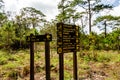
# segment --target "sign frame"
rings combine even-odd
[[[47,33],[44,35],[36,35],[30,34],[30,36],[27,36],[26,41],[29,42],[30,42],[30,80],[34,80],[34,42],[45,42],[45,68],[46,76],[46,80],[50,80],[51,79],[50,76],[50,43],[48,42],[52,41],[52,35]]]

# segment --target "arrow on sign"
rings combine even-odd
[[[49,35],[46,36],[48,40],[49,40],[51,36]]]
[[[52,41],[52,35],[50,34],[45,34],[45,37],[46,41]]]

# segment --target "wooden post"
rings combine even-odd
[[[49,41],[46,41],[45,44],[45,63],[46,75],[46,80],[51,80],[50,77],[50,46]]]
[[[59,55],[59,80],[64,80],[64,55],[65,54],[61,53]]]
[[[33,36],[31,33],[30,38],[30,80],[34,80],[34,42],[31,41],[31,37]]]
[[[77,75],[77,56],[76,52],[77,51],[73,52],[73,76],[74,80],[78,80]]]

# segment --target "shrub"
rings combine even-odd
[[[30,66],[29,65],[25,65],[22,70],[22,72],[21,72],[23,77],[28,75],[30,72]]]
[[[110,56],[110,55],[106,53],[107,54],[99,54],[97,57],[97,61],[100,62],[107,62],[111,61],[111,57],[113,56]]]

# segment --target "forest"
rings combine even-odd
[[[26,37],[30,35],[30,34],[34,34],[35,35],[48,33],[52,34],[51,51],[52,49],[52,57],[57,56],[57,52],[56,54],[57,48],[57,29],[56,24],[60,22],[62,22],[66,24],[78,25],[80,29],[79,31],[80,35],[79,37],[80,39],[80,50],[78,53],[80,61],[77,61],[82,64],[81,69],[85,69],[83,71],[79,71],[80,79],[81,80],[87,80],[85,75],[82,74],[91,74],[86,70],[90,70],[90,63],[93,67],[97,61],[98,62],[97,67],[95,69],[99,66],[98,65],[102,66],[101,68],[106,65],[110,69],[112,69],[108,66],[111,66],[114,61],[113,66],[120,65],[120,16],[116,16],[109,14],[108,14],[114,7],[113,5],[107,4],[103,4],[101,1],[103,0],[62,0],[58,3],[57,8],[58,6],[59,13],[55,18],[50,21],[46,20],[46,15],[42,12],[33,7],[25,7],[21,9],[20,10],[18,15],[14,12],[8,11],[6,12],[4,8],[4,1],[0,0],[0,72],[1,70],[0,76],[0,80],[21,80],[25,79],[27,77],[24,75],[29,74],[28,64],[29,62],[30,61],[26,61],[27,65],[27,66],[23,62],[25,61],[21,61],[22,59],[29,60],[29,42],[26,41]],[[42,57],[44,49],[43,47],[44,47],[43,43],[36,43],[35,45],[36,57],[36,61],[39,60],[44,59]],[[113,72],[108,71],[109,74],[105,77],[106,79],[99,79],[101,80],[119,80],[120,76],[119,71],[117,72],[115,71]],[[57,74],[55,74],[58,70],[57,64],[58,63],[56,58],[52,61],[57,63],[53,64],[52,70],[54,74],[52,74],[54,76],[52,80],[56,80],[55,75]],[[36,63],[36,72],[41,72],[41,69],[44,69],[43,65],[45,64],[41,62],[42,67]],[[12,62],[15,62],[19,65],[25,65],[25,66],[21,67],[23,72],[18,73],[20,71],[17,66],[13,65]],[[68,70],[68,72],[64,74],[68,76],[64,79],[66,80],[70,80],[71,76]],[[111,75],[115,75],[109,79],[106,78],[106,77]],[[71,64],[66,68],[69,70]],[[96,32],[96,28],[100,30]],[[103,15],[99,15],[103,13],[105,14]],[[68,63],[70,59],[66,61]],[[91,79],[94,80],[99,80],[97,79]],[[116,57],[118,59],[113,59]],[[18,74],[20,78],[18,79]],[[107,62],[111,62],[112,63],[107,63]],[[41,53],[40,55],[37,53]],[[13,70],[13,72],[11,71],[9,70]],[[39,80],[41,79],[37,79],[35,80]],[[106,62],[103,64],[101,63]],[[83,9],[81,10],[78,9]],[[6,71],[8,70],[9,72]],[[101,74],[103,73],[98,73]],[[42,75],[44,74],[39,74]],[[58,80],[58,75],[57,78]],[[17,75],[17,79],[16,78]]]

